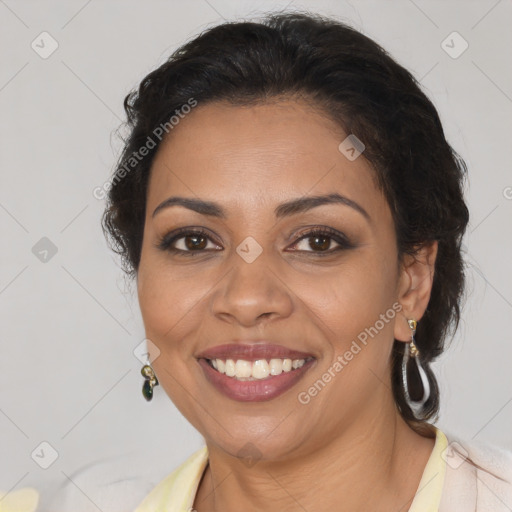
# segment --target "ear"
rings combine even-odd
[[[417,252],[413,255],[406,254],[401,267],[398,288],[398,302],[402,305],[402,310],[395,323],[394,332],[395,339],[402,341],[409,341],[411,330],[406,320],[413,319],[419,322],[427,307],[431,293],[438,247],[438,241],[432,241],[421,246]]]

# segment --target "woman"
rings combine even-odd
[[[433,423],[439,410],[439,390],[429,364],[442,353],[446,336],[458,325],[464,278],[461,242],[469,217],[462,194],[466,166],[445,140],[438,114],[413,77],[373,41],[336,20],[301,14],[279,14],[257,23],[229,23],[210,29],[179,49],[124,100],[130,131],[109,191],[103,227],[136,282],[150,356],[144,368],[144,395],[149,401],[159,384],[191,424],[204,436],[206,445],[160,483],[137,508],[137,512],[192,510],[199,512],[246,510],[410,510],[512,510],[512,454],[453,443]]]

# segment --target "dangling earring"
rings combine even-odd
[[[152,367],[148,363],[142,367],[141,372],[145,379],[142,390],[142,394],[147,401],[151,401],[153,396],[153,387],[160,384],[159,383]]]
[[[402,374],[405,397],[407,403],[416,416],[421,412],[423,407],[430,395],[430,387],[427,375],[421,364],[419,357],[420,355],[415,343],[415,337],[417,322],[411,319],[408,323],[411,330],[411,341],[405,347],[402,364]],[[414,366],[420,378],[423,390],[423,394],[421,397],[417,392],[413,397],[409,388],[412,380],[417,384],[419,383],[418,379],[413,370]]]

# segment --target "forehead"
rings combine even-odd
[[[177,124],[162,143],[153,162],[148,192],[148,211],[171,194],[213,200],[222,203],[228,211],[255,207],[262,204],[270,206],[292,197],[338,192],[358,199],[369,210],[378,210],[379,202],[384,200],[374,181],[374,171],[363,156],[350,161],[338,148],[347,136],[339,125],[304,101],[282,100],[274,102],[247,106],[236,106],[220,102],[198,105]]]

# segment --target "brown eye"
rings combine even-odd
[[[306,233],[299,238],[294,244],[294,246],[299,248],[293,250],[320,254],[325,253],[329,254],[337,251],[354,247],[354,245],[341,233],[330,228],[325,228],[319,229],[317,228]],[[333,242],[337,244],[337,247],[330,249]],[[302,248],[298,247],[302,244]]]
[[[175,240],[184,240],[184,245],[186,248],[186,250],[195,250],[204,249],[207,244],[207,238],[201,235],[188,235]]]
[[[214,249],[220,247],[215,243],[213,241],[209,233],[201,229],[197,230],[182,228],[182,229],[169,233],[159,240],[157,247],[162,250],[184,255],[192,255],[195,253],[209,252],[212,247],[208,247],[209,242]]]

